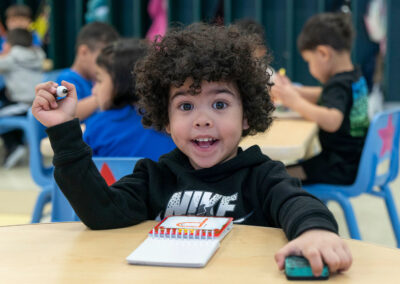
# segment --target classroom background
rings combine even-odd
[[[58,69],[70,66],[73,60],[75,39],[81,27],[86,23],[97,20],[107,22],[114,26],[123,36],[145,37],[154,21],[158,21],[160,17],[166,16],[168,27],[177,23],[189,24],[200,21],[229,24],[238,19],[247,18],[252,19],[262,24],[265,29],[267,44],[273,55],[273,67],[284,67],[289,77],[306,85],[314,85],[318,82],[310,76],[305,62],[296,49],[296,39],[305,21],[311,16],[317,13],[329,11],[347,11],[352,13],[353,22],[356,33],[353,49],[353,61],[360,65],[371,89],[375,75],[375,80],[381,84],[385,101],[400,101],[400,87],[398,66],[400,62],[400,54],[396,51],[400,45],[400,34],[396,29],[400,24],[400,19],[395,16],[400,10],[400,2],[393,0],[289,0],[282,1],[274,0],[164,0],[160,1],[140,0],[76,0],[72,1],[62,0],[3,0],[0,4],[0,17],[4,22],[4,10],[11,4],[26,4],[32,8],[35,24],[39,27],[44,39],[44,46],[53,69]],[[152,11],[149,5],[153,2],[163,3],[164,8],[156,8]],[[368,15],[373,25],[373,31],[368,31],[365,22]],[[386,4],[386,11],[382,11],[379,1]],[[373,5],[373,9],[368,8]]]
[[[296,47],[296,39],[305,21],[314,14],[329,11],[342,11],[352,13],[353,24],[356,32],[352,55],[354,63],[360,65],[367,79],[371,94],[379,109],[400,105],[400,52],[400,34],[397,28],[400,24],[400,1],[389,0],[216,0],[87,0],[1,0],[0,5],[0,17],[4,22],[4,12],[10,4],[26,4],[33,10],[33,26],[42,37],[43,46],[48,58],[46,65],[46,72],[53,72],[71,65],[75,52],[75,38],[82,26],[93,21],[104,21],[115,27],[122,36],[145,38],[157,22],[159,30],[180,23],[184,25],[200,21],[229,24],[243,18],[252,19],[262,24],[265,29],[265,39],[273,58],[272,66],[278,69],[282,67],[286,69],[286,73],[292,80],[307,85],[318,85],[317,81],[310,76],[307,65],[301,57]],[[0,225],[23,223],[28,223],[33,206],[39,189],[31,179],[27,160],[24,165],[8,171],[0,168]],[[354,206],[364,240],[395,247],[395,241],[390,231],[391,227],[382,201],[369,196],[363,196],[354,200]],[[338,219],[342,236],[348,236],[340,208],[334,204],[328,205]],[[392,186],[398,208],[400,207],[399,177]],[[367,28],[366,21],[371,21],[373,29]],[[383,2],[387,10],[380,9]],[[150,5],[160,5],[154,9]],[[0,155],[4,154],[0,146]]]

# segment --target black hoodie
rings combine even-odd
[[[100,175],[91,158],[91,148],[83,142],[78,120],[76,119],[47,129],[54,152],[55,179],[77,214],[86,225],[93,229],[106,229],[130,226],[149,219],[159,219],[169,215],[191,215],[224,216],[233,217],[236,223],[283,228],[289,241],[306,230],[311,229],[322,229],[337,232],[337,224],[332,214],[319,200],[301,189],[299,181],[288,175],[283,164],[272,160],[262,154],[258,146],[254,146],[243,152],[239,147],[237,157],[210,168],[194,170],[186,156],[178,148],[163,156],[156,162],[149,159],[142,159],[137,163],[133,172],[109,187]]]

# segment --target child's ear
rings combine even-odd
[[[249,127],[249,126],[247,118],[243,118],[242,126],[243,130],[247,130]]]
[[[86,56],[90,50],[88,46],[85,44],[83,44],[79,46],[78,49],[78,53],[82,56]]]
[[[328,60],[332,57],[331,48],[329,46],[325,45],[319,45],[318,47],[317,45],[316,51],[320,57],[324,60]]]
[[[165,128],[165,131],[169,134],[171,134],[170,127],[169,123]]]

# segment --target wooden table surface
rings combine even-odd
[[[247,136],[241,141],[240,146],[245,149],[253,145],[259,145],[263,153],[267,155],[272,159],[276,160],[291,161],[298,160],[305,157],[312,141],[316,136],[318,128],[316,123],[299,118],[295,119],[281,118],[283,119],[275,119],[270,127],[266,132],[251,136]]]
[[[87,229],[81,222],[22,225],[0,227],[0,283],[7,283],[134,283],[289,283],[282,272],[278,270],[274,258],[274,253],[287,242],[282,231],[278,229],[252,226],[236,225],[221,243],[220,247],[205,268],[175,268],[128,265],[125,259],[146,237],[148,232],[157,223],[151,220],[138,225],[121,229],[94,231]],[[343,274],[337,274],[330,277],[329,283],[399,283],[398,273],[400,261],[400,251],[355,240],[346,240],[352,251],[354,260],[352,268]]]

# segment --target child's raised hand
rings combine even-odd
[[[302,255],[309,261],[314,275],[319,276],[322,272],[323,266],[323,262],[328,266],[331,273],[333,273],[348,270],[352,263],[352,255],[346,243],[336,234],[328,231],[322,230],[314,229],[305,232],[287,244],[275,254],[275,259],[280,270],[284,270],[284,262],[286,257],[290,255]]]
[[[57,83],[49,81],[49,82],[38,84],[35,89],[35,98],[32,105],[32,112],[36,119],[40,122],[47,127],[50,127],[74,119],[77,105],[77,96],[75,86],[65,81],[62,81],[62,85],[67,88],[68,92],[65,98],[61,100],[56,101],[56,93],[58,85]]]

